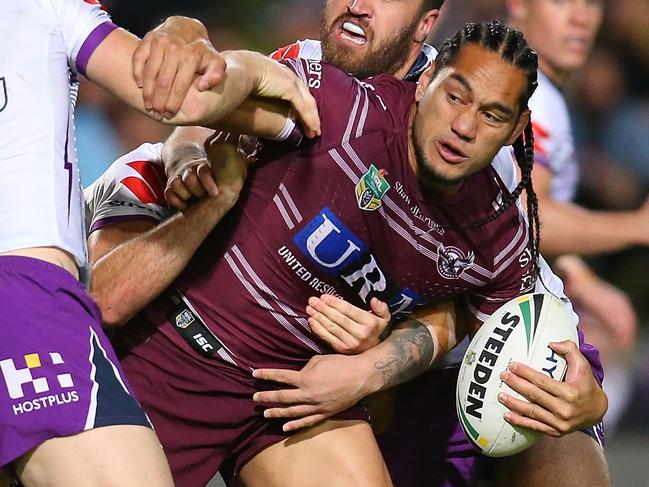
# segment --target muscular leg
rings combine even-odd
[[[561,438],[546,437],[529,449],[511,457],[502,459],[496,462],[497,466],[498,486],[504,486],[515,487],[523,485],[530,487],[605,487],[611,487],[607,463],[602,449],[593,438],[581,432],[576,432]]]
[[[391,480],[369,424],[362,421],[336,420],[327,420],[321,424],[298,433],[283,441],[267,448],[258,454],[241,469],[241,478],[246,487],[355,487],[392,487]]]
[[[148,486],[173,487],[173,482],[167,462],[154,431],[143,426],[119,425],[96,428],[73,436],[48,440],[15,462],[16,471],[25,487],[137,487]]]

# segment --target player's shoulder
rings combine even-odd
[[[278,49],[269,56],[275,60],[296,59],[300,58],[305,59],[313,59],[318,60],[322,59],[322,50],[320,41],[311,39],[307,39],[303,40],[298,40],[293,43]]]
[[[86,192],[88,199],[95,199],[99,195],[111,194],[123,187],[127,189],[137,203],[144,204],[155,204],[159,206],[167,206],[164,197],[164,189],[166,185],[166,177],[162,160],[162,143],[151,144],[146,142],[137,148],[114,161],[100,177]]]
[[[100,178],[105,181],[116,180],[131,176],[146,180],[149,173],[161,174],[164,178],[164,168],[162,160],[162,143],[145,143],[114,161]]]
[[[518,183],[518,171],[511,146],[506,146],[501,148],[492,161],[490,168],[510,192],[514,190]]]
[[[541,72],[539,72],[538,87],[528,103],[532,113],[532,121],[536,129],[545,132],[540,136],[547,136],[560,133],[570,129],[570,119],[567,104],[564,95],[556,85],[546,76]]]

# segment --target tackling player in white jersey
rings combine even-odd
[[[266,76],[282,85],[280,90],[260,92],[260,83],[237,87],[227,100],[209,88],[223,80],[224,59],[206,43],[176,42],[163,58],[151,59],[137,38],[114,25],[97,0],[0,0],[0,31],[4,35],[0,49],[0,243],[0,385],[0,468],[8,469],[25,485],[132,486],[173,484],[154,431],[127,386],[108,341],[102,331],[99,311],[78,280],[87,262],[82,199],[76,158],[73,116],[79,75],[87,76],[138,109],[168,123],[211,123],[240,103],[251,91],[292,101],[299,115],[307,115],[309,128],[317,125],[315,105],[294,77],[269,62]],[[147,59],[142,72],[133,72],[133,56],[140,45],[139,55]],[[233,54],[230,69],[246,70],[246,61]],[[192,81],[197,74],[203,75],[195,85]]]

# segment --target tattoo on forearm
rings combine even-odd
[[[389,357],[384,361],[375,362],[375,368],[382,373],[385,388],[411,380],[426,370],[431,362],[434,354],[434,341],[427,327],[418,320],[410,320],[401,324],[399,329],[394,330],[386,342],[390,342],[392,347]]]

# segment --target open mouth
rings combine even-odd
[[[581,37],[569,37],[564,40],[564,45],[569,48],[576,50],[585,51],[589,50],[591,43],[587,38]]]
[[[453,164],[458,164],[464,162],[469,157],[461,149],[450,143],[437,141],[435,144],[438,152],[443,159],[447,162]]]
[[[354,23],[349,21],[345,21],[341,26],[340,35],[341,38],[353,44],[361,46],[367,43],[367,36],[365,32],[361,27]]]

